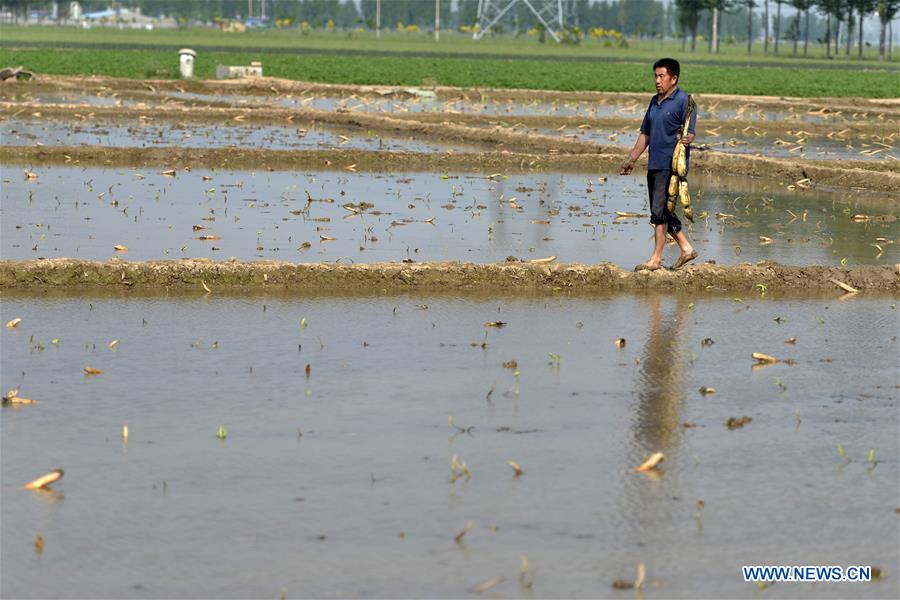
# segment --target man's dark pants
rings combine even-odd
[[[653,225],[663,224],[667,225],[667,232],[673,236],[682,230],[682,223],[674,213],[667,210],[667,190],[668,184],[672,171],[667,169],[665,170],[648,170],[647,177],[650,205],[651,216],[650,221]]]

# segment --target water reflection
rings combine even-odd
[[[684,368],[682,357],[688,308],[688,300],[683,297],[671,300],[673,308],[663,313],[662,296],[655,295],[646,299],[649,328],[643,351],[637,378],[639,404],[634,425],[635,446],[645,454],[661,451],[665,453],[678,444],[684,391]]]

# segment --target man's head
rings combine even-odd
[[[676,87],[680,74],[680,66],[677,60],[670,58],[662,58],[654,63],[653,67],[656,87],[658,93],[664,96]]]

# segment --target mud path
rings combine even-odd
[[[32,118],[39,113],[39,118],[83,122],[114,122],[138,119],[157,122],[209,123],[238,117],[245,122],[267,125],[283,124],[290,116],[295,122],[305,110],[272,107],[261,99],[258,103],[236,106],[226,101],[218,102],[182,101],[140,106],[103,106],[83,104],[55,104],[14,101],[0,94],[0,119]],[[900,117],[833,123],[793,122],[741,119],[704,118],[698,124],[697,137],[708,144],[730,137],[740,138],[757,136],[796,138],[825,138],[845,142],[868,140],[892,143],[900,137]],[[392,112],[389,118],[401,121],[434,124],[448,123],[475,128],[530,129],[544,128],[567,129],[566,133],[590,129],[625,131],[638,131],[641,116],[592,117],[588,116],[474,114],[458,112],[423,112]],[[354,115],[363,117],[378,114],[343,109],[326,115]]]
[[[793,267],[770,262],[724,266],[709,264],[690,265],[676,272],[665,270],[634,273],[610,264],[538,264],[515,262],[499,264],[479,264],[458,262],[354,264],[315,263],[301,264],[271,261],[249,262],[217,262],[195,259],[171,261],[127,262],[114,259],[106,262],[65,259],[0,261],[0,287],[11,290],[68,287],[112,286],[127,288],[157,288],[192,289],[205,292],[227,288],[319,290],[363,290],[397,292],[412,290],[446,290],[569,291],[706,290],[758,294],[762,284],[769,291],[829,291],[839,295],[843,292],[835,280],[864,292],[900,294],[900,265],[851,268],[813,267]]]
[[[153,92],[172,91],[277,96],[283,94],[314,94],[381,97],[400,92],[406,88],[399,86],[325,84],[264,77],[239,80],[197,80],[187,81],[165,80],[135,80],[105,77],[68,77],[43,75],[28,83],[19,84],[22,88],[52,90],[121,91],[140,90]],[[822,110],[826,113],[858,113],[867,111],[895,118],[900,117],[900,99],[808,98],[703,94],[697,96],[698,102],[728,107],[748,106],[764,109]],[[530,101],[589,102],[627,104],[634,102],[646,103],[652,93],[574,92],[486,88],[462,88],[437,86],[429,88],[442,100],[459,99],[475,102],[488,98],[497,101]]]

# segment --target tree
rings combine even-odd
[[[675,0],[675,4],[679,14],[679,21],[682,27],[683,45],[689,31],[692,37],[691,48],[693,54],[696,50],[696,46],[697,28],[700,17],[700,11],[704,9],[704,0]]]
[[[832,37],[832,16],[834,19],[834,27],[835,55],[837,56],[839,50],[840,32],[840,24],[848,7],[848,0],[818,0],[817,4],[826,15],[826,31],[825,36],[826,56],[831,58],[831,48],[830,44]]]
[[[886,34],[888,23],[890,23],[900,10],[900,0],[877,0],[876,9],[880,22],[879,51],[879,61],[885,61],[886,39]]]
[[[848,6],[846,16],[846,34],[844,46],[845,52],[845,57],[849,59],[852,43],[852,33],[855,20],[853,9],[849,4],[850,0],[848,0]]]
[[[782,20],[781,13],[781,7],[787,0],[774,0],[776,4],[776,15],[774,23],[774,52],[777,57],[779,50],[779,41],[781,33]]]
[[[864,38],[863,33],[863,28],[865,17],[868,14],[874,11],[876,6],[876,0],[850,0],[850,6],[851,10],[855,8],[857,12],[858,26],[858,54],[859,58],[863,57]]]
[[[804,57],[808,57],[809,24],[810,26],[810,11],[816,0],[791,0],[792,5],[800,12],[803,12],[805,16],[804,39]]]
[[[748,30],[747,49],[747,53],[750,54],[752,49],[753,31],[752,33],[753,17],[753,9],[756,5],[756,0],[745,0],[748,10]]]
[[[791,40],[793,43],[793,47],[792,56],[796,58],[797,54],[798,41],[800,38],[800,12],[797,12],[791,20],[786,32],[785,33],[786,38]]]
[[[711,18],[710,52],[719,53],[719,45],[721,18],[721,14],[732,7],[732,0],[706,0],[706,6],[711,12]]]
[[[767,55],[768,53],[769,37],[769,7],[768,0],[764,0],[764,54]]]

